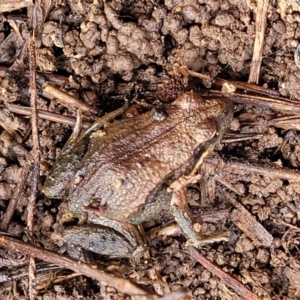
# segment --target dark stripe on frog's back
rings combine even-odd
[[[195,111],[184,111],[177,107],[172,106],[167,109],[168,118],[161,122],[154,121],[148,112],[148,118],[144,114],[133,119],[117,121],[107,127],[107,135],[101,139],[102,143],[97,152],[94,148],[98,146],[98,143],[94,141],[90,147],[86,155],[82,161],[83,170],[78,172],[85,175],[83,181],[79,183],[75,190],[71,192],[71,201],[75,199],[81,199],[81,205],[87,205],[90,200],[96,199],[102,197],[108,197],[107,209],[104,215],[110,218],[125,221],[129,215],[145,204],[145,199],[149,198],[155,190],[165,178],[172,176],[175,168],[182,168],[192,156],[195,149],[195,145],[191,146],[191,139],[187,144],[182,143],[182,138],[185,142],[187,140],[178,134],[178,129],[186,126],[189,122],[191,117],[197,117],[199,121],[203,121],[207,119],[208,113],[204,115],[202,109],[200,114]],[[149,149],[156,150],[161,149],[158,158],[168,155],[166,148],[171,153],[166,161],[156,164],[156,168],[153,168],[153,163],[145,158],[145,151],[149,153]],[[123,184],[131,184],[126,179],[126,175],[133,179],[132,186],[126,189],[122,188],[116,190],[114,187],[115,181],[119,179],[123,180]],[[203,137],[202,144],[211,137],[215,128],[215,124],[209,122],[206,129],[206,133]],[[171,167],[175,152],[180,156],[181,163]],[[189,153],[180,152],[178,146],[189,148]],[[170,140],[171,133],[175,134],[176,140]],[[136,166],[139,162],[143,168],[140,169]],[[90,183],[88,188],[82,188],[82,186],[87,187],[87,182]],[[137,141],[137,135],[142,138]],[[158,155],[151,157],[150,158],[155,159]],[[139,127],[138,133],[135,127]],[[163,122],[165,126],[162,131]],[[123,129],[118,133],[120,127]],[[140,128],[142,123],[144,123],[142,128]],[[115,202],[110,202],[113,198]],[[152,131],[148,129],[152,127]],[[160,140],[159,144],[156,143]]]

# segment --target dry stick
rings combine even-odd
[[[101,270],[97,269],[97,266],[89,264],[87,264],[69,257],[46,250],[36,246],[27,244],[23,242],[8,236],[0,234],[0,245],[12,251],[22,253],[42,260],[47,262],[52,263],[73,271],[87,276],[95,279],[107,285],[109,285],[115,288],[119,291],[126,294],[133,295],[147,295],[147,292],[133,283],[125,279],[116,277],[112,275],[108,274]]]
[[[26,163],[22,168],[20,174],[18,178],[17,186],[15,187],[14,192],[11,199],[9,203],[6,211],[2,219],[1,226],[1,230],[6,231],[7,231],[9,225],[16,208],[19,199],[26,179],[28,175],[30,168],[30,163]]]
[[[37,99],[36,72],[36,51],[35,47],[34,32],[33,35],[29,40],[28,46],[29,60],[30,78],[29,87],[32,113],[31,118],[32,132],[33,150],[32,148],[33,156],[33,165],[32,184],[32,188],[29,200],[27,211],[28,212],[27,219],[27,226],[29,237],[32,244],[33,242],[33,226],[37,192],[38,192],[38,182],[40,170],[40,149],[38,131]],[[29,295],[30,299],[34,299],[36,295],[35,287],[35,274],[36,268],[34,258],[30,255],[29,264]]]
[[[258,296],[253,293],[237,280],[222,270],[214,264],[209,260],[207,259],[194,248],[190,246],[190,252],[191,256],[207,269],[210,272],[215,276],[216,276],[230,288],[234,290],[236,294],[248,300],[262,300]]]
[[[21,8],[33,6],[33,1],[31,0],[18,0],[20,1],[12,0],[0,0],[0,12],[6,12],[21,9]]]
[[[261,64],[262,59],[263,45],[264,38],[265,34],[267,19],[267,13],[269,4],[269,0],[258,0],[257,2],[256,21],[256,30],[254,47],[251,67],[248,82],[250,83],[254,83],[258,84]]]
[[[39,71],[37,72],[39,80],[40,79],[45,79],[50,83],[59,86],[65,86],[69,84],[69,78],[65,76],[49,73]],[[4,66],[0,66],[0,77],[2,78],[6,76],[7,76],[7,71],[9,71],[9,68]],[[28,70],[25,70],[23,74],[21,74],[27,78],[29,78],[30,75]]]
[[[245,82],[241,82],[232,80],[228,80],[220,78],[213,78],[209,75],[205,74],[203,74],[190,70],[186,70],[189,75],[212,83],[213,85],[222,86],[226,84],[234,85],[237,89],[241,89],[249,92],[249,91],[273,97],[280,97],[280,93],[278,91],[263,87],[259,86],[258,85]]]
[[[279,97],[277,98],[272,98],[261,96],[248,95],[239,93],[235,93],[230,96],[230,98],[234,103],[238,103],[250,105],[257,105],[263,107],[269,108],[274,110],[286,113],[300,114],[300,103],[295,101]],[[223,94],[219,91],[215,90],[210,90],[210,95],[221,97],[222,95]]]
[[[285,129],[294,129],[299,131],[300,129],[300,116],[296,115],[297,116],[293,116],[289,115],[290,116],[284,116],[278,117],[272,120],[268,121],[268,125],[271,126],[272,126]]]
[[[158,300],[156,299],[165,300],[181,300],[187,293],[184,288],[170,293],[163,297],[160,297],[154,294],[148,292],[129,280],[114,276],[116,275],[109,274],[102,270],[99,270],[96,265],[88,264],[60,254],[55,253],[33,245],[27,244],[14,238],[8,236],[0,233],[0,246],[15,252],[22,253],[53,264],[58,265],[64,268],[72,270],[80,275],[84,275],[99,281],[103,284],[108,285],[113,287],[122,293],[134,296],[134,300]]]
[[[285,179],[291,181],[300,181],[299,170],[291,170],[287,168],[280,167],[274,164],[272,165],[251,163],[247,162],[245,163],[232,160],[226,162],[219,157],[208,157],[205,162],[211,164],[218,166],[220,171],[218,172],[222,173],[223,171],[225,174],[227,170],[231,172],[236,173],[243,175],[248,174],[252,174],[254,173],[272,178],[276,178]]]
[[[17,282],[16,281],[24,278],[27,277],[27,273],[28,269],[27,266],[24,266],[19,264],[17,268],[10,268],[0,272],[0,283],[2,286],[6,284],[10,286],[12,286],[13,282]],[[49,282],[49,274],[54,273],[60,273],[60,272],[65,270],[65,269],[59,266],[53,264],[49,264],[41,261],[42,262],[37,263],[39,276],[39,282],[44,282],[48,279]],[[74,272],[71,273],[74,274]],[[66,276],[68,276],[67,273]]]
[[[261,139],[263,136],[263,134],[257,134],[251,133],[243,135],[244,134],[229,134],[227,133],[225,138],[222,139],[222,143],[232,143],[244,141],[253,140]]]
[[[43,96],[48,98],[50,99],[55,98],[63,105],[68,107],[69,106],[73,106],[78,109],[79,109],[84,112],[88,112],[93,114],[97,114],[97,110],[89,105],[82,102],[66,93],[47,83],[43,85]]]
[[[252,214],[247,211],[244,206],[235,199],[228,193],[225,192],[225,197],[227,201],[228,201],[236,207],[232,212],[230,218],[233,223],[243,232],[258,246],[270,247],[273,241],[273,236],[254,218]]]
[[[39,109],[38,112],[38,116],[39,118],[59,123],[67,125],[74,127],[76,122],[76,118],[74,117],[70,117],[54,113]],[[24,115],[31,116],[31,110],[29,107],[13,104],[8,103],[7,106],[10,112],[11,112]],[[82,124],[82,128],[87,129],[91,126],[92,123],[88,122],[83,122]]]
[[[280,94],[278,90],[275,90],[261,86],[254,84],[245,82],[241,82],[232,80],[227,80],[219,78],[216,78],[214,82],[215,85],[221,86],[225,83],[231,84],[235,86],[237,89],[241,89],[248,92],[253,92],[271,97],[280,97]]]
[[[57,98],[62,105],[69,106],[75,106],[73,107],[83,110],[81,111],[86,111],[94,115],[97,115],[97,110],[93,107],[89,105],[82,102],[74,97],[71,96],[65,92],[61,91],[57,88],[49,83],[45,83],[43,86],[42,95],[49,99]],[[51,74],[40,72],[38,72],[39,76],[43,76],[53,84],[60,86],[64,86],[70,83],[67,77]],[[6,73],[8,69],[7,67],[0,66],[0,77],[4,77],[8,75]],[[30,74],[26,70],[23,75],[30,78]]]

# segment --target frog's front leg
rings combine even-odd
[[[220,233],[222,234],[212,236],[202,235],[194,229],[194,224],[192,219],[190,210],[187,204],[186,193],[186,187],[181,189],[173,192],[171,203],[171,211],[174,217],[174,218],[181,230],[188,240],[187,245],[197,247],[207,243],[222,241],[228,241],[228,232]]]

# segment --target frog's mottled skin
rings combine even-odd
[[[199,149],[210,141],[219,140],[230,123],[232,116],[232,106],[229,100],[223,99],[214,99],[206,101],[196,93],[190,92],[182,95],[170,105],[164,107],[166,118],[156,119],[150,111],[132,118],[116,121],[104,128],[104,133],[99,131],[89,134],[69,148],[59,158],[72,168],[64,167],[60,164],[54,168],[45,183],[44,192],[50,198],[61,197],[61,191],[62,187],[69,189],[68,198],[69,210],[77,216],[81,214],[83,206],[93,208],[88,214],[89,223],[97,223],[98,215],[113,220],[138,224],[148,219],[155,213],[167,207],[172,196],[165,191],[171,182],[190,171],[199,155]],[[98,210],[98,214],[93,213],[92,210]]]

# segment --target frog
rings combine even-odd
[[[43,191],[47,197],[63,199],[63,203],[67,203],[67,211],[79,220],[79,224],[64,229],[63,238],[66,243],[75,245],[95,253],[115,257],[141,257],[147,247],[136,226],[153,218],[164,209],[171,212],[190,245],[197,246],[202,245],[204,237],[194,229],[193,222],[185,194],[186,186],[190,184],[189,176],[213,150],[216,144],[220,142],[231,122],[233,115],[233,106],[229,98],[205,98],[193,90],[181,94],[171,104],[165,104],[129,118],[114,119],[116,115],[123,113],[127,108],[101,118],[92,126],[81,134],[74,129],[72,136],[62,150],[44,184]]]

